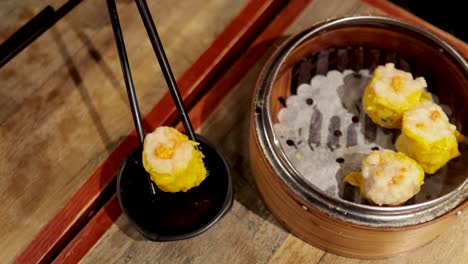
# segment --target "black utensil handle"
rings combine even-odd
[[[117,48],[122,70],[124,77],[127,93],[130,105],[135,127],[140,145],[143,146],[144,136],[144,132],[143,128],[137,99],[134,87],[134,85],[128,60],[124,42],[117,11],[116,9],[115,0],[107,0],[107,4],[112,26],[115,38]]]
[[[116,8],[115,0],[107,0],[107,4],[115,39],[119,57],[125,82],[130,105],[135,127],[141,148],[143,148],[144,136],[144,132],[141,119],[139,108],[129,65],[122,33]],[[148,175],[148,180],[150,188],[150,192],[154,195],[156,194],[156,188],[155,184]]]
[[[183,104],[183,100],[177,87],[176,81],[174,77],[167,58],[152,18],[149,9],[145,0],[136,0],[137,6],[144,24],[155,53],[159,62],[160,66],[169,88],[172,97],[178,111],[186,132],[191,141],[196,141],[195,135],[190,121],[187,113]]]

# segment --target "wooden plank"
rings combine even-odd
[[[118,202],[114,198],[82,231],[57,260],[78,260],[80,254],[87,250],[79,246],[81,242],[99,238],[104,232],[105,234],[82,261],[92,263],[99,262],[142,262],[167,261],[210,262],[246,262],[250,261],[265,262],[278,250],[284,252],[279,244],[285,237],[285,233],[271,217],[259,199],[258,195],[253,187],[253,181],[250,175],[247,159],[244,153],[246,146],[246,135],[243,131],[248,125],[245,120],[248,111],[238,105],[245,105],[249,100],[249,95],[254,84],[255,77],[246,77],[245,81],[234,90],[220,103],[224,105],[234,104],[216,110],[203,124],[201,133],[209,136],[210,140],[221,145],[235,174],[236,202],[232,212],[212,230],[196,239],[181,242],[167,243],[154,243],[143,240],[129,224],[124,217],[120,217],[109,230],[105,232],[114,220],[113,213],[119,213],[118,209],[107,211],[113,201],[115,207]],[[294,27],[300,29],[312,23],[315,17],[308,14],[306,9],[299,18],[303,22],[294,24],[290,29]],[[202,108],[195,107],[192,113],[196,113],[200,116],[199,123],[212,111],[213,106],[206,102]],[[327,7],[331,5],[339,8],[343,6],[335,1],[323,1],[317,0],[312,3]],[[226,237],[229,241],[213,245],[208,241],[220,241]],[[367,7],[357,6],[354,11],[368,11]],[[282,263],[295,260],[291,258],[278,258]],[[215,94],[213,101],[219,100],[224,96]],[[319,11],[315,10],[320,16],[331,16]],[[235,221],[231,221],[230,216],[235,215]],[[259,71],[252,70],[255,76]],[[272,261],[278,260],[276,255]],[[225,220],[229,224],[223,224]],[[311,254],[307,251],[303,254]],[[352,261],[346,258],[346,262]],[[324,259],[330,255],[326,254]],[[301,250],[296,248],[291,250]],[[256,243],[257,239],[261,242]]]
[[[155,260],[159,263],[261,263],[268,258],[271,251],[279,247],[287,233],[272,217],[256,192],[252,181],[245,179],[243,172],[249,164],[246,156],[237,149],[232,153],[226,146],[239,146],[239,140],[245,139],[246,126],[241,126],[233,128],[228,126],[213,130],[204,126],[198,131],[223,150],[230,167],[234,181],[234,188],[236,199],[232,211],[211,229],[199,236],[188,240],[166,243],[156,243],[145,240],[138,234],[133,231],[133,227],[129,226],[128,221],[122,216],[92,249],[92,254],[81,260],[82,263],[93,263],[98,259],[105,262],[121,263],[125,262],[138,263],[150,262]],[[233,93],[222,100],[222,104],[229,103],[235,110],[242,103],[251,99],[247,89],[243,94],[246,98]],[[74,255],[75,250],[80,250],[81,246],[77,239],[71,243],[75,245],[76,249],[64,250],[60,256],[56,259],[56,263],[66,263],[75,259],[62,257],[64,254]],[[246,117],[247,107],[241,111],[235,111],[235,115],[228,118],[233,122],[247,124],[242,118]],[[259,69],[256,69],[242,80],[243,85],[248,85],[255,80]],[[87,226],[84,230],[92,232],[92,228]],[[85,232],[79,234],[77,238],[84,237]],[[111,254],[102,254],[104,250]],[[215,141],[221,134],[220,141]],[[214,113],[215,119],[219,117]],[[96,224],[93,228],[99,228]],[[142,252],[152,252],[148,254]]]
[[[182,75],[178,82],[186,101],[195,100],[197,93],[201,93],[205,84],[211,82],[233,57],[249,40],[275,10],[279,8],[281,3],[277,1],[255,1],[250,2],[243,10],[218,37],[202,56]],[[123,157],[135,147],[136,142],[132,134],[128,137],[117,147],[106,161],[97,169],[72,198],[45,228],[41,232],[16,261],[20,262],[26,258],[31,258],[31,254],[42,255],[38,258],[46,258],[54,249],[58,245],[77,228],[73,226],[90,218],[89,212],[96,211],[95,206],[100,194],[112,181],[116,173],[119,164]],[[149,127],[155,127],[175,120],[176,111],[168,94],[166,94],[150,113],[145,120]],[[38,244],[44,247],[38,248]]]
[[[320,263],[321,258],[327,253],[310,245],[304,242],[298,238],[291,234],[286,238],[286,239],[278,250],[273,256],[269,262],[270,264],[291,263]]]
[[[124,88],[120,80],[122,75],[116,53],[112,30],[108,20],[104,1],[87,0],[81,4],[59,23],[68,27],[82,47],[73,52],[68,49],[69,45],[76,47],[74,43],[69,43],[65,34],[53,29],[36,41],[51,37],[56,44],[48,48],[53,49],[53,58],[57,57],[66,65],[50,74],[45,83],[35,88],[23,86],[8,90],[1,87],[1,93],[11,97],[18,93],[30,94],[22,101],[18,99],[18,108],[1,123],[2,148],[0,168],[0,196],[4,205],[0,210],[0,232],[2,237],[0,259],[9,263],[65,205],[96,168],[128,134],[132,127],[132,123]],[[167,53],[177,77],[194,62],[244,5],[245,1],[228,2],[196,0],[175,4],[171,1],[151,1],[151,10],[165,9],[156,18]],[[119,10],[142,112],[147,113],[167,90],[157,66],[156,60],[147,40],[146,33],[133,1],[119,2]],[[106,164],[94,179],[92,187],[75,196],[74,203],[62,211],[63,224],[49,225],[51,232],[43,234],[43,239],[30,250],[36,258],[31,255],[25,259],[29,261],[37,260],[45,252],[59,245],[64,233],[73,234],[72,225],[79,222],[81,216],[88,217],[93,214],[93,209],[87,210],[93,204],[97,194],[108,184],[100,175],[113,174],[110,168],[117,166],[120,161]],[[11,77],[14,82],[19,82],[22,75],[27,76],[26,66],[18,65],[15,70],[19,74]],[[31,46],[29,53],[40,57],[41,49]],[[130,137],[121,155],[132,148],[133,141]],[[97,34],[87,35],[88,29]],[[185,45],[191,41],[190,50]],[[177,30],[178,34],[171,34]]]
[[[60,52],[64,50],[64,46],[66,46],[66,51],[73,57],[81,48],[89,48],[89,52],[93,51],[95,55],[102,55],[98,47],[92,47],[83,42],[88,39],[94,39],[93,36],[102,30],[108,18],[101,13],[105,13],[105,3],[101,1],[97,3],[95,0],[89,0],[77,5],[72,12],[57,23],[50,30],[45,32],[41,37],[30,44],[30,46],[21,52],[11,61],[0,69],[0,79],[2,82],[0,89],[0,93],[5,96],[0,97],[0,103],[4,106],[0,114],[0,123],[2,123],[21,108],[22,104],[33,94],[40,90],[50,78],[62,68],[66,68],[70,61],[65,59]],[[7,7],[9,2],[12,6],[16,5],[11,13],[6,15],[7,21],[15,18],[14,14],[18,11],[22,15],[18,15],[18,20],[26,22],[37,12],[30,10],[44,8],[48,1],[43,1],[31,3],[32,1],[6,1]],[[66,1],[51,1],[51,5],[57,9]],[[85,18],[93,17],[93,19],[87,19],[87,23],[83,23],[79,20]],[[20,27],[22,24],[16,20],[14,28]]]
[[[0,2],[0,17],[2,18],[2,22],[0,25],[0,44],[2,43],[20,28],[36,15],[44,8],[49,5],[55,9],[60,8],[67,0],[26,0],[22,1],[10,0],[4,0]]]
[[[77,246],[73,247],[73,251],[53,252],[59,255],[58,259],[53,260],[53,258],[48,258],[47,262],[51,262],[52,260],[56,263],[77,263],[80,259],[79,257],[83,256],[87,253],[88,249],[94,245],[95,241],[94,237],[98,234],[104,234],[113,223],[118,219],[122,212],[119,204],[117,198],[116,194],[114,194],[105,206],[106,210],[100,210],[94,218],[97,221],[93,221],[93,228],[92,232],[85,230],[81,231],[78,237],[74,238],[73,243],[79,245],[77,248]],[[14,261],[17,263],[22,263],[22,259],[18,258]],[[68,252],[66,254],[64,257],[64,252]],[[114,257],[113,255],[108,257]],[[40,262],[46,262],[45,260]]]
[[[237,115],[228,115],[231,120],[240,122],[247,117],[248,107],[241,108],[242,111],[232,111],[238,108],[239,103],[247,106],[250,102],[251,92],[251,84],[255,81],[260,69],[259,65],[244,78],[241,85],[250,89],[244,89],[241,96],[231,93],[229,97],[223,99],[224,95],[234,88],[233,87],[247,72],[250,68],[278,38],[283,30],[291,23],[309,1],[300,0],[291,2],[276,18],[231,68],[223,76],[213,87],[211,92],[204,96],[196,105],[190,114],[196,129],[204,121],[215,106],[222,100],[222,104],[231,106],[227,111]],[[264,206],[254,188],[251,176],[248,184],[244,182],[239,185],[234,184],[236,193],[245,193],[238,199],[245,202],[243,206],[235,205],[233,210],[242,211],[233,214],[240,214],[245,220],[239,223],[240,216],[230,220],[227,226],[216,230],[229,230],[225,227],[239,226],[239,230],[243,226],[263,226],[268,229],[269,236],[257,237],[261,239],[272,238],[278,239],[284,236],[284,230],[278,226]],[[107,218],[106,207],[119,202],[114,198],[108,205],[101,210],[64,250],[54,261],[60,263],[79,260],[84,248],[90,245],[79,242],[85,240],[98,240],[102,234],[102,226],[98,225],[102,218]],[[204,125],[200,132],[215,144],[221,144],[217,139],[220,135],[224,138],[238,137],[240,132],[247,132],[245,125],[234,130],[230,126],[214,129],[210,129]],[[235,255],[243,256],[237,252],[251,252],[236,261],[240,262],[248,257],[256,258],[255,254],[262,254],[266,257],[270,250],[245,245],[240,249],[233,248]],[[256,230],[250,228],[246,231],[229,233],[228,237],[233,238],[227,242],[232,247],[239,244],[247,237],[254,239]],[[227,156],[228,162],[236,163],[240,166],[247,166],[247,159],[243,151],[244,158],[237,152],[233,152]],[[131,243],[125,243],[117,248],[111,246],[112,253],[108,252],[110,256],[117,256],[122,254],[121,250]],[[108,235],[112,238],[111,244],[128,239],[121,237],[123,233],[117,233],[115,242],[113,239],[114,235]],[[260,219],[248,212],[254,208],[261,215]],[[242,169],[238,167],[238,172],[233,171],[234,177],[242,177]],[[275,223],[274,226],[260,221],[263,217]],[[197,257],[198,261],[204,261],[208,256],[204,254]],[[212,242],[219,240],[210,237],[206,241],[211,241],[206,245],[213,246]],[[103,241],[104,245],[96,247],[105,247],[110,245]],[[214,233],[215,237],[220,237],[219,231]],[[94,262],[92,256],[85,261]],[[109,259],[105,256],[98,256],[99,259]],[[233,256],[226,254],[224,258],[233,258]],[[162,263],[164,256],[157,256]],[[213,120],[217,119],[220,115],[214,115]],[[279,245],[274,243],[269,245],[275,247]],[[213,121],[207,121],[207,124],[213,124]],[[119,231],[118,227],[110,230]],[[98,248],[94,253],[100,254]],[[229,145],[240,146],[235,143]],[[226,115],[222,120],[227,120]],[[134,262],[144,261],[139,259]],[[242,124],[248,124],[244,120]],[[224,142],[230,142],[225,138]],[[263,239],[260,243],[266,243]],[[210,252],[215,251],[210,248]],[[209,132],[204,130],[208,128]],[[242,190],[238,189],[243,186]]]
[[[238,239],[231,238],[231,234],[245,231],[244,228],[255,229],[259,226],[243,226],[239,224],[250,214],[258,215],[266,222],[270,222],[271,216],[265,211],[264,206],[258,206],[258,193],[253,188],[253,180],[250,173],[246,155],[246,138],[248,110],[242,106],[248,103],[254,82],[254,78],[245,77],[220,103],[221,107],[212,112],[213,105],[208,102],[218,102],[223,96],[215,93],[211,94],[212,100],[207,99],[206,103],[197,104],[191,112],[191,117],[197,125],[203,124],[200,133],[208,136],[211,141],[221,147],[234,173],[235,197],[235,206],[232,211],[225,219],[229,218],[231,214],[237,214],[239,209],[238,204],[251,209],[244,217],[229,225],[224,225],[223,219],[216,227],[221,226],[223,232],[215,228],[200,236],[185,242],[159,243],[154,243],[146,241],[131,227],[124,217],[120,217],[117,221],[104,235],[84,258],[83,263],[92,263],[97,260],[120,263],[153,261],[203,263],[208,262],[249,263],[264,263],[270,259],[274,263],[342,263],[364,262],[351,259],[338,257],[315,248],[290,235],[284,241],[280,247],[275,243],[258,248],[250,234],[244,234],[244,241],[249,241],[251,247],[258,251],[266,259],[258,259],[258,255],[251,255],[250,249],[244,247],[245,242],[238,245],[232,243]],[[330,13],[339,9],[341,14],[379,14],[383,12],[362,4],[358,1],[326,1],[317,0],[308,6],[289,29],[299,30],[319,20],[317,17],[327,17],[335,15],[322,10],[327,9]],[[277,238],[279,230],[271,227],[266,235],[258,230],[257,235],[261,238],[271,236]],[[402,258],[396,259],[394,263],[413,263],[413,259]],[[215,241],[223,241],[223,245],[212,244],[206,246],[207,241],[211,241],[214,237],[219,238]],[[223,233],[224,229],[233,230],[229,235],[215,236],[210,233]],[[252,72],[257,75],[263,61],[252,67]],[[466,232],[465,227],[460,228],[458,223],[456,232],[462,235]],[[455,249],[464,254],[464,250],[459,250],[466,245],[462,238],[462,244]],[[237,252],[238,248],[243,248],[243,253],[233,257],[232,252]],[[430,258],[426,258],[422,263],[431,263]],[[265,255],[265,250],[271,250],[271,255]],[[441,242],[441,252],[446,243]],[[443,262],[442,258],[438,258],[439,262]]]

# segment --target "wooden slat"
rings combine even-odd
[[[102,192],[113,180],[120,162],[130,151],[136,147],[136,142],[133,131],[111,154],[98,168],[59,212],[41,231],[15,261],[21,263],[26,260],[33,262],[46,262],[70,237],[79,227],[90,218],[97,209],[96,205]],[[226,68],[234,56],[249,42],[251,37],[260,29],[273,13],[284,4],[278,1],[270,1],[252,0],[218,37],[199,59],[180,77],[178,84],[187,105],[191,104],[204,89],[205,85],[213,81],[219,76],[219,72]],[[167,93],[145,118],[146,128],[150,129],[163,124],[170,124],[176,120],[176,110],[169,95]]]
[[[59,24],[36,41],[44,44],[44,38],[55,37],[60,48],[56,49],[54,56],[66,60],[66,64],[56,72],[24,102],[20,103],[21,107],[1,125],[2,151],[0,196],[5,206],[1,207],[0,225],[2,251],[0,257],[5,262],[11,261],[62,208],[96,168],[131,130],[132,124],[123,84],[119,81],[122,75],[116,53],[112,30],[108,23],[105,1],[88,0],[81,4],[59,23],[67,25],[76,20],[70,29],[85,34],[76,40],[84,46],[75,54],[71,53],[65,36],[59,30],[55,31]],[[194,0],[174,5],[173,1],[150,1],[151,10],[162,8],[166,11],[155,18],[175,74],[178,78],[211,43],[218,34],[244,5],[246,1],[229,2]],[[133,1],[122,1],[118,6],[142,112],[146,113],[168,90],[159,74],[156,60],[147,40],[146,33]],[[92,205],[89,200],[78,195],[71,207],[75,209],[63,215],[65,222],[79,223],[78,214],[89,218],[93,213],[93,208],[88,211],[82,209]],[[52,232],[44,237],[54,241],[54,231],[58,238],[61,232],[74,233],[65,223],[61,225],[50,225]],[[97,194],[105,187],[97,176],[93,186],[79,194]],[[28,86],[6,91],[2,85],[2,94],[28,93]],[[88,27],[101,29],[91,37],[86,35]],[[183,49],[188,41],[193,42],[188,50]],[[34,46],[28,48],[31,55],[37,50]],[[16,71],[28,74],[19,66]],[[99,15],[87,11],[98,9]],[[105,164],[110,166],[117,166],[119,161],[114,164]],[[185,20],[180,20],[179,16],[185,16]],[[215,16],[219,13],[224,13],[221,17]],[[178,28],[178,34],[171,34]],[[47,248],[51,244],[41,244]],[[41,254],[40,250],[33,254]]]
[[[63,18],[48,31],[21,52],[12,60],[2,67],[0,74],[1,85],[0,92],[4,95],[0,99],[3,108],[0,114],[0,123],[4,123],[21,108],[22,104],[32,95],[38,92],[46,85],[50,85],[50,79],[57,75],[60,70],[68,67],[71,61],[63,58],[62,54],[64,50],[72,57],[83,48],[90,48],[96,54],[102,56],[99,45],[91,47],[84,42],[86,38],[97,40],[93,36],[106,30],[104,26],[107,21],[107,17],[103,16],[105,9],[104,1],[88,0],[78,4],[70,14]],[[15,29],[20,27],[42,8],[49,4],[57,10],[67,1],[62,0],[46,1],[18,1],[9,0],[1,2],[7,10],[9,2],[12,9],[6,17],[6,23],[13,23]],[[86,24],[79,20],[87,17]],[[128,21],[128,17],[123,14],[123,20]],[[5,34],[10,35],[9,30],[6,30]]]
[[[247,136],[245,132],[248,126],[248,111],[245,106],[249,102],[255,78],[247,75],[220,103],[223,107],[218,107],[205,121],[204,117],[211,111],[213,106],[208,103],[198,105],[191,111],[191,117],[194,122],[202,125],[200,133],[208,136],[211,141],[219,146],[224,152],[234,174],[235,196],[236,200],[233,210],[219,223],[211,230],[204,234],[188,241],[168,243],[153,243],[144,240],[128,222],[124,217],[120,217],[89,252],[83,260],[84,263],[92,263],[98,260],[115,263],[140,262],[150,261],[204,263],[208,262],[249,263],[266,263],[270,256],[265,257],[265,251],[271,251],[272,263],[359,263],[363,261],[339,257],[313,247],[292,236],[283,241],[278,249],[278,234],[282,232],[275,228],[261,229],[265,223],[271,222],[271,216],[263,207],[258,205],[258,193],[251,188],[254,184],[250,174],[249,166],[246,160]],[[363,4],[359,0],[351,1],[329,0],[317,0],[308,6],[288,29],[294,32],[303,28],[317,21],[321,17],[356,13],[361,14],[380,14],[384,12]],[[418,258],[405,256],[379,261],[370,261],[365,263],[409,263],[418,262]],[[462,255],[454,261],[466,258],[466,244],[462,237],[453,252],[458,251]],[[461,236],[467,232],[464,224],[457,224],[454,231]],[[257,65],[253,66],[249,75],[258,75],[262,61]],[[442,240],[438,246],[441,253],[445,248],[454,245],[445,245],[447,240]],[[436,259],[440,262],[451,261],[446,254],[442,254]],[[271,242],[258,247],[257,240],[264,242],[265,237],[270,238]],[[252,214],[261,217],[263,221],[251,221]],[[257,236],[252,236],[246,231],[255,229]],[[222,96],[215,94],[213,101],[217,102]],[[431,263],[429,256],[422,263]],[[425,250],[421,248],[420,255],[427,254]],[[238,239],[237,233],[242,233],[242,240]],[[249,212],[245,213],[244,207],[249,208]],[[233,257],[234,252],[243,252]],[[232,221],[232,217],[236,217],[236,222]],[[100,228],[97,226],[87,229]],[[460,240],[459,235],[455,240]],[[257,255],[251,253],[257,251]],[[250,247],[246,247],[246,242]]]
[[[326,254],[321,250],[314,247],[304,242],[295,236],[290,234],[275,254],[274,254],[269,263],[271,264],[292,263],[320,263],[321,258]]]
[[[289,263],[295,261],[294,254],[288,256],[286,252],[298,252],[299,257],[310,254],[320,255],[315,247],[313,252],[302,249],[312,247],[291,238],[286,239],[284,231],[275,222],[258,199],[258,195],[252,187],[253,182],[249,174],[249,169],[242,151],[245,147],[247,136],[241,131],[245,129],[247,112],[241,107],[249,101],[249,92],[252,88],[259,69],[257,65],[251,72],[252,76],[241,82],[220,104],[229,104],[232,100],[232,105],[217,109],[209,118],[205,120],[214,107],[206,100],[203,106],[193,108],[191,118],[199,125],[203,123],[201,133],[208,136],[213,143],[220,144],[227,155],[228,160],[232,165],[235,178],[236,192],[236,200],[233,210],[217,225],[211,230],[199,237],[186,241],[159,244],[145,241],[138,235],[125,218],[121,217],[115,222],[116,215],[120,215],[120,209],[114,208],[119,206],[115,197],[96,215],[57,259],[57,261],[77,261],[94,243],[98,238],[104,235],[84,260],[85,263],[94,263],[98,260],[105,263],[121,262],[168,261],[189,261],[195,263],[204,263],[224,260],[234,262],[266,262],[270,256],[277,252],[285,255],[276,255],[273,259],[277,263]],[[309,6],[289,29],[299,30],[312,23],[319,16],[328,17],[338,13],[329,13],[320,8],[328,10],[341,10],[345,12],[347,7],[353,8],[347,13],[356,12],[375,12],[375,10],[365,5],[358,5],[359,1],[344,1],[316,0]],[[334,261],[351,262],[352,260],[335,256],[331,254],[324,254],[319,262],[334,263]],[[466,243],[458,243],[457,250],[461,252],[461,259],[465,256]],[[216,102],[221,101],[222,95],[214,95],[212,100]],[[467,233],[464,229],[460,229],[460,225],[456,225],[456,232]],[[442,241],[440,246],[442,252],[445,245]],[[278,250],[278,244],[285,242]],[[316,15],[311,15],[312,8]],[[242,91],[238,96],[233,94]],[[398,259],[404,262],[406,258]],[[311,262],[317,259],[312,257]],[[292,246],[288,241],[297,246]],[[82,248],[81,243],[86,244]],[[106,232],[110,225],[111,229]],[[427,253],[423,250],[421,254]]]
[[[19,1],[9,0],[5,0],[0,2],[0,17],[2,18],[2,22],[0,25],[0,44],[4,42],[8,38],[31,19],[44,8],[48,5],[56,9],[61,7],[67,0],[27,0]]]
[[[104,0],[86,0],[0,70],[0,88],[1,120],[0,199],[4,205],[0,208],[0,225],[1,247],[0,258],[4,262],[9,262],[34,239],[39,232],[69,200],[97,167],[128,134],[133,127],[123,84],[119,81],[122,77]],[[155,19],[177,78],[193,63],[245,4],[245,0],[230,2],[211,0],[179,1],[176,5],[172,0],[149,1],[151,10],[164,9]],[[146,37],[146,33],[133,1],[119,1],[119,11],[142,111],[146,114],[167,90]],[[75,214],[67,214],[65,219],[78,222]],[[84,199],[77,202],[78,207],[88,202]],[[96,178],[95,184],[100,191],[100,181]],[[191,41],[190,50],[184,47]],[[87,193],[92,193],[99,190],[91,189]],[[89,212],[79,211],[74,213],[85,214]]]
[[[225,101],[229,102],[228,98],[223,99],[235,86],[250,69],[278,39],[286,28],[294,21],[297,16],[311,0],[296,0],[287,5],[269,25],[239,58],[229,70],[223,74],[222,78],[211,88],[211,92],[207,94],[200,100],[190,112],[190,117],[195,129],[201,126],[201,125],[221,101]],[[53,262],[60,263],[74,262],[82,258],[85,254],[110,226],[108,219],[109,207],[117,208],[118,200],[114,197],[104,208],[102,208],[98,213],[88,224],[62,252]],[[245,90],[244,93],[244,114],[248,109],[251,94],[249,90]],[[215,130],[211,130],[211,138],[217,135],[222,135],[227,132],[222,132],[219,128]],[[258,72],[256,72],[249,77],[249,84],[255,79]],[[104,221],[108,226],[101,225]],[[206,136],[208,135],[202,131],[201,133]],[[120,208],[116,210],[120,211]]]

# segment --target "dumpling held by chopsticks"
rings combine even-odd
[[[144,168],[150,175],[152,181],[155,182],[159,189],[166,192],[177,192],[181,191],[185,192],[194,187],[198,186],[207,176],[207,171],[203,162],[204,154],[195,148],[199,143],[187,139],[189,138],[172,127],[158,127],[155,131],[146,135],[144,142],[142,158]]]

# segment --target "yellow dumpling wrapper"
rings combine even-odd
[[[362,161],[361,172],[352,172],[345,177],[344,181],[360,189],[360,195],[372,203],[380,206],[385,205],[389,205],[396,206],[404,203],[420,191],[420,187],[424,182],[424,172],[420,165],[415,161],[403,154],[387,150],[382,150],[373,152]]]
[[[204,154],[195,148],[199,143],[187,139],[189,138],[172,127],[158,127],[155,131],[146,135],[144,142],[142,157],[143,165],[145,169],[150,175],[151,179],[162,191],[169,192],[185,192],[194,187],[198,186],[207,176],[207,171],[203,162]]]
[[[440,106],[432,102],[425,102],[404,114],[403,119],[402,132],[395,144],[396,149],[417,161],[422,167],[426,173],[430,174],[434,173],[443,166],[450,160],[460,155],[458,148],[458,141],[463,141],[463,136],[457,131],[455,126],[450,123],[447,116],[443,111]]]
[[[365,89],[362,101],[364,110],[374,123],[386,128],[401,128],[401,120],[404,113],[421,102],[431,100],[431,96],[425,89],[427,86],[425,79],[421,77],[414,79],[411,73],[396,69],[393,63],[388,63],[384,66],[378,66],[374,72],[373,77]]]

